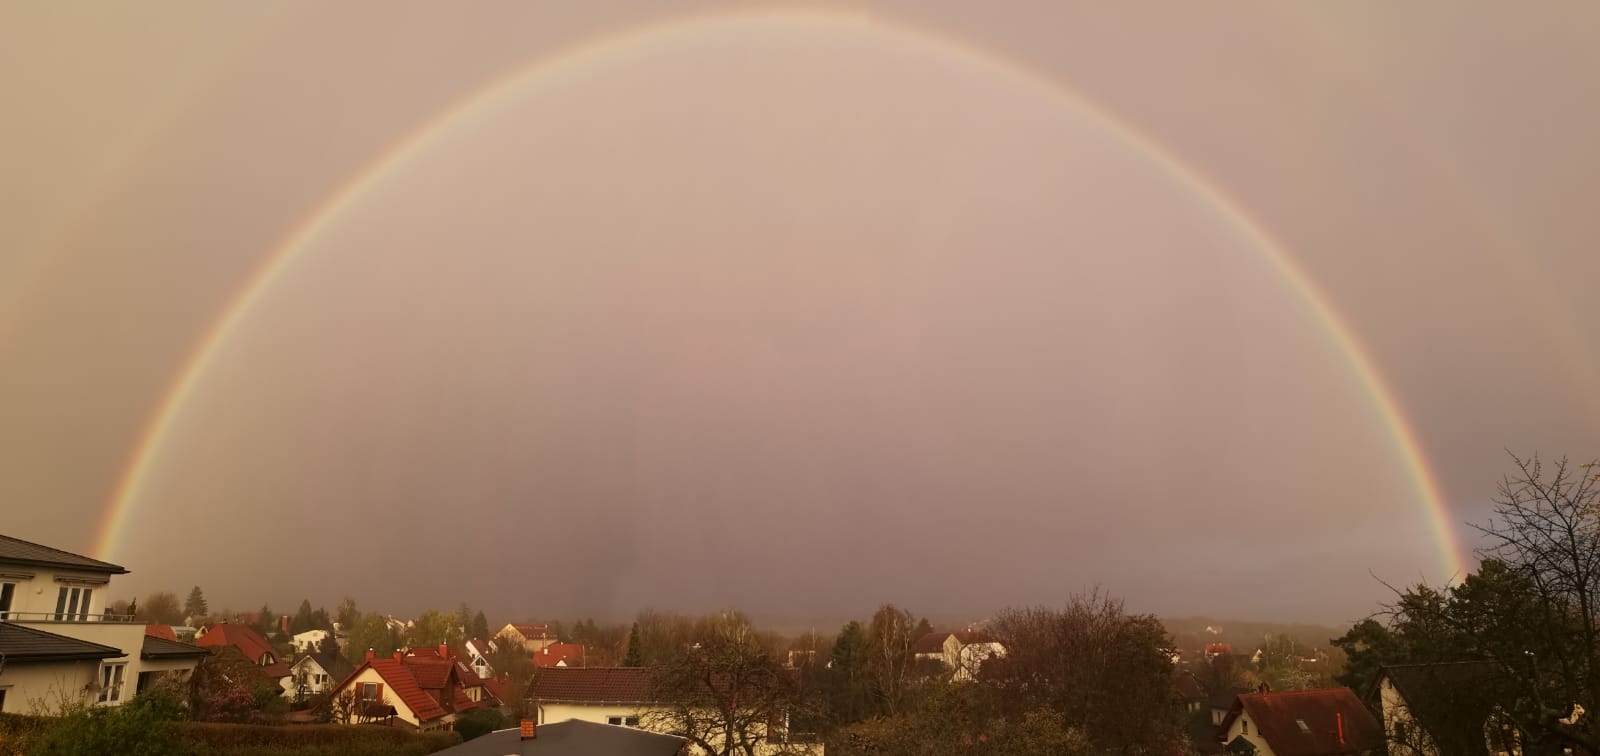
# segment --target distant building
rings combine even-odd
[[[545,646],[534,652],[532,658],[535,667],[576,667],[587,666],[587,658],[586,647],[580,644],[564,643],[555,643]]]
[[[196,645],[205,648],[230,646],[240,651],[245,658],[260,668],[260,673],[285,690],[293,690],[292,685],[288,684],[290,673],[289,665],[278,658],[275,648],[264,636],[249,625],[224,622],[206,627],[197,637]]]
[[[353,696],[355,705],[344,722],[350,724],[373,722],[402,725],[421,730],[448,729],[462,713],[493,704],[473,700],[462,680],[461,670],[466,666],[436,656],[407,655],[397,652],[391,657],[377,657],[369,651],[365,662],[330,691],[336,712],[340,707],[340,699],[348,692]]]
[[[964,682],[973,680],[982,664],[990,659],[1003,658],[1006,654],[1005,647],[984,632],[968,630],[957,632],[929,633],[912,644],[915,658],[926,661],[937,661],[950,671],[954,681]]]
[[[556,643],[558,639],[551,633],[547,624],[541,623],[509,623],[495,634],[495,638],[504,640],[522,645],[528,652],[536,652],[548,645]]]
[[[297,699],[326,692],[354,671],[354,666],[339,654],[315,650],[296,660],[290,667],[290,676],[284,680],[286,694]]]
[[[328,631],[321,629],[312,629],[292,636],[291,643],[296,654],[304,654],[318,649],[326,638],[331,635]]]

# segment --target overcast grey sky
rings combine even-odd
[[[1324,317],[1218,197],[1271,236],[1343,324],[1411,425],[1466,547],[1511,451],[1597,457],[1600,236],[1600,50],[1593,4],[1210,4],[904,3],[761,6],[664,3],[159,3],[130,7],[25,1],[0,7],[0,85],[8,113],[0,153],[0,532],[93,553],[115,501],[129,508],[103,554],[134,570],[116,589],[130,595],[202,584],[216,607],[357,600],[399,614],[466,601],[502,616],[624,615],[646,605],[696,610],[732,605],[766,616],[847,616],[887,601],[952,619],[1101,586],[1152,612],[1345,622],[1372,610],[1386,580],[1445,579],[1440,543],[1388,416]],[[268,284],[250,283],[296,238]]]

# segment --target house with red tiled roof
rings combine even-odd
[[[481,703],[487,706],[498,706],[501,699],[489,690],[483,678],[479,676],[469,663],[446,644],[441,644],[436,648],[417,648],[406,652],[404,659],[409,665],[415,660],[426,662],[432,660],[444,660],[456,665],[457,678],[468,699],[476,703]]]
[[[1239,694],[1215,734],[1225,753],[1259,756],[1360,756],[1381,752],[1385,741],[1383,729],[1373,715],[1349,688],[1330,688],[1301,691],[1263,692]]]
[[[535,667],[575,667],[586,666],[587,655],[585,646],[581,644],[567,643],[555,643],[544,647],[533,653],[533,662]]]
[[[392,657],[375,657],[370,651],[364,663],[331,690],[336,711],[343,711],[342,721],[353,724],[381,720],[399,723],[422,730],[449,728],[459,715],[473,709],[494,705],[492,701],[473,700],[462,680],[462,670],[471,675],[470,668],[454,659],[442,658],[433,648],[424,653],[403,654],[397,651]],[[347,694],[352,700],[353,706],[341,706],[339,702]],[[480,695],[484,688],[479,681]]]
[[[279,659],[273,645],[252,626],[225,622],[204,628],[205,632],[197,635],[195,645],[204,648],[231,646],[240,651],[244,657],[261,668],[262,674],[282,687],[291,674],[289,665]]]

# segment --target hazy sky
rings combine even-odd
[[[1102,586],[1141,610],[1345,623],[1371,610],[1389,581],[1448,578],[1415,476],[1356,363],[1284,267],[1299,269],[1366,354],[1412,426],[1466,547],[1511,451],[1600,456],[1600,314],[1594,306],[1600,233],[1600,13],[1592,3],[1088,4],[917,2],[861,5],[594,3],[10,3],[0,6],[0,167],[0,532],[91,553],[119,497],[129,514],[103,555],[131,568],[118,593],[204,586],[215,608],[339,601],[400,613],[467,601],[503,618],[738,606],[767,617],[859,616],[883,600],[953,619]],[[1282,244],[1280,261],[1245,226],[1253,223]]]

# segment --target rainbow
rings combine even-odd
[[[1415,432],[1358,339],[1281,243],[1225,193],[1159,144],[1046,75],[960,41],[859,13],[783,10],[766,10],[696,16],[600,36],[536,60],[496,78],[411,130],[345,182],[299,224],[270,253],[204,335],[175,376],[141,433],[111,495],[93,551],[102,559],[112,559],[136,503],[141,500],[153,465],[220,348],[231,338],[262,297],[295,261],[365,194],[396,173],[428,145],[455,127],[492,113],[494,104],[563,68],[622,51],[638,43],[671,35],[688,35],[722,31],[755,22],[812,27],[821,31],[864,30],[914,43],[974,66],[1012,79],[1097,122],[1163,170],[1171,179],[1217,212],[1264,256],[1346,359],[1382,419],[1383,425],[1411,478],[1439,551],[1440,566],[1451,581],[1461,579],[1469,562]]]

